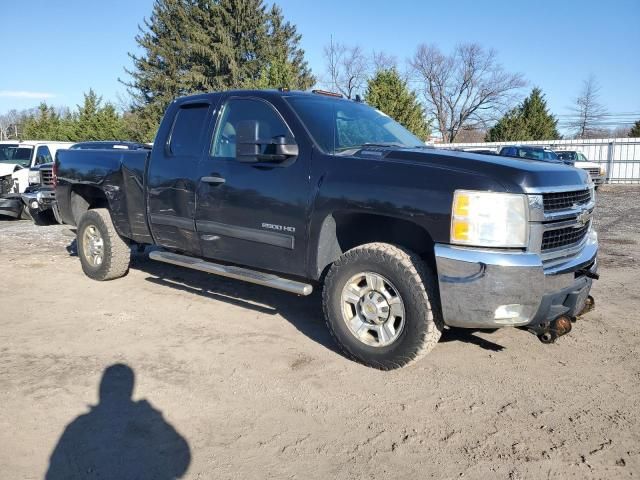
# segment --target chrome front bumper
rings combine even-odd
[[[539,253],[499,251],[461,247],[439,244],[435,245],[435,252],[443,317],[446,324],[451,326],[473,328],[494,328],[506,326],[533,325],[553,320],[561,315],[575,316],[581,311],[591,288],[592,280],[584,274],[585,269],[596,273],[598,244],[596,231],[590,231],[581,251],[563,263],[546,269]]]
[[[52,207],[52,204],[55,200],[55,190],[40,190],[35,192],[26,192],[21,195],[22,200],[26,206],[34,210],[47,210]]]

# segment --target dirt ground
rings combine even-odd
[[[137,254],[127,278],[98,284],[84,276],[74,252],[73,234],[64,226],[37,227],[26,221],[0,221],[0,479],[10,479],[52,478],[67,478],[72,471],[80,478],[101,478],[99,469],[134,472],[137,478],[241,479],[266,478],[326,479],[331,478],[505,478],[639,478],[640,467],[640,187],[610,186],[600,191],[596,222],[601,238],[600,277],[593,290],[598,307],[575,324],[572,333],[547,346],[525,331],[507,328],[492,333],[449,329],[433,352],[415,366],[385,373],[358,365],[337,354],[322,321],[319,294],[306,298],[156,263]],[[136,375],[133,399],[129,398],[130,374]],[[106,463],[117,454],[120,463]]]

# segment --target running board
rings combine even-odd
[[[313,290],[312,285],[280,277],[270,274],[235,266],[225,265],[210,262],[197,258],[165,251],[153,251],[149,253],[149,258],[158,261],[202,271],[208,273],[240,280],[281,290],[300,295],[310,295]]]

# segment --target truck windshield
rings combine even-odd
[[[18,164],[24,167],[29,167],[33,150],[33,146],[21,146],[17,145],[0,145],[0,163],[7,164]]]
[[[393,146],[407,148],[415,148],[426,147],[425,143],[412,134],[401,125],[385,114],[365,104],[342,100],[308,96],[291,96],[286,99],[306,126],[316,142],[327,153],[336,154],[369,145]]]
[[[11,156],[15,150],[18,146],[18,144],[3,144],[1,145],[0,146],[0,161],[7,160],[11,158]]]

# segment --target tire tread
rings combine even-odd
[[[376,242],[358,246],[344,253],[330,268],[325,279],[325,285],[322,302],[325,315],[325,322],[330,333],[336,343],[345,355],[361,363],[383,370],[388,370],[409,365],[418,361],[431,351],[440,339],[444,324],[439,305],[435,278],[422,259],[416,254],[402,247],[392,244]],[[326,285],[332,285],[340,267],[346,264],[360,261],[372,256],[377,257],[377,261],[382,262],[390,260],[395,261],[409,278],[411,283],[416,286],[409,293],[411,300],[430,313],[429,318],[425,318],[426,328],[422,330],[418,343],[419,347],[416,351],[392,361],[381,362],[365,358],[349,349],[349,347],[338,340],[329,320],[330,289]]]
[[[99,208],[89,210],[84,214],[79,223],[79,227],[83,224],[86,216],[90,216],[97,215],[107,234],[105,239],[108,243],[109,249],[105,248],[104,267],[95,272],[87,271],[83,264],[83,269],[87,275],[96,280],[106,281],[122,277],[127,273],[130,265],[131,253],[129,245],[117,232],[114,225],[109,212],[107,208]],[[78,228],[78,255],[82,255],[80,242],[81,228]]]

